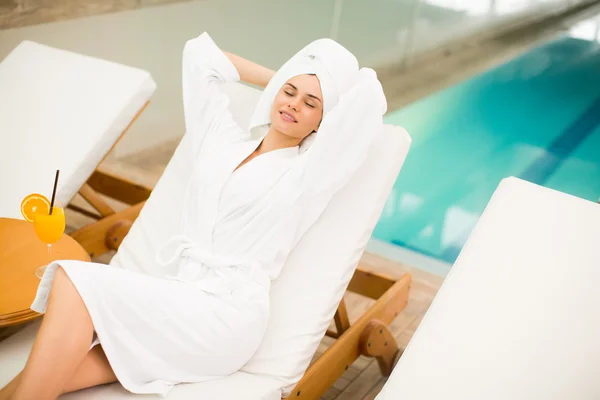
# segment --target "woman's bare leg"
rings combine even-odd
[[[18,384],[19,378],[20,378],[20,374],[13,379],[10,383],[0,390],[0,400],[9,400],[14,393]]]
[[[117,382],[117,379],[101,346],[99,344],[89,351],[87,355],[77,369],[73,376],[70,378],[62,392],[63,394],[99,385]],[[9,400],[14,393],[21,375],[19,374],[4,388],[0,392],[0,400]]]
[[[87,355],[93,336],[94,328],[89,314],[86,307],[77,290],[61,267],[56,269],[45,315],[35,341],[27,363],[18,380],[14,396],[14,400],[27,399],[56,399],[63,391],[67,384]]]
[[[74,391],[99,385],[117,382],[116,376],[110,365],[106,356],[101,346],[99,344],[89,351],[83,362],[80,364],[75,373],[67,383],[62,392],[66,393]]]

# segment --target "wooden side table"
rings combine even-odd
[[[70,259],[75,260],[89,261],[89,255],[76,241],[66,234],[56,243],[52,245],[50,257],[48,253],[47,245],[38,239],[34,231],[33,223],[15,219],[0,218],[0,328],[25,323],[41,316],[29,308],[33,302],[40,280],[35,274],[35,270],[39,267],[48,264],[50,260]]]

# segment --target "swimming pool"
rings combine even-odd
[[[412,148],[404,165],[373,234],[375,239],[406,248],[447,263],[453,263],[500,181],[503,177],[514,176],[593,201],[600,199],[600,44],[593,40],[583,40],[566,35],[534,49],[510,62],[387,115],[384,122],[405,127],[413,138]]]

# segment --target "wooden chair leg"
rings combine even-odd
[[[79,191],[80,195],[92,206],[104,217],[109,216],[115,214],[115,212],[106,201],[99,196],[94,189],[92,189],[87,183],[83,185]]]
[[[383,376],[389,377],[402,352],[398,347],[396,340],[385,323],[375,319],[369,322],[365,327],[361,335],[360,342],[360,350],[362,355],[376,358]]]
[[[334,318],[335,325],[336,327],[336,331],[331,330],[327,330],[326,335],[336,339],[340,337],[344,332],[350,328],[350,324],[348,316],[347,308],[346,307],[343,297],[336,311]]]
[[[71,203],[67,207],[67,208],[85,216],[93,219],[98,220],[102,218],[102,216],[95,213],[89,211],[81,207],[75,205]]]
[[[321,397],[361,354],[361,342],[365,342],[369,336],[365,331],[374,332],[374,327],[367,329],[367,325],[373,325],[373,321],[389,324],[407,304],[411,278],[411,274],[405,274],[380,296],[372,307],[371,307],[308,368],[303,377],[287,398],[297,400],[317,400]],[[375,351],[380,341],[378,338],[373,338],[369,347],[366,341],[366,355],[377,357],[379,352]],[[388,341],[388,347],[383,340],[382,348],[395,348],[394,355],[397,355],[397,346],[395,341]],[[390,331],[387,329],[379,335]],[[395,356],[389,357],[394,361]],[[371,273],[374,277],[377,274]],[[394,338],[390,333],[389,337]]]
[[[347,309],[345,304],[345,300],[343,298],[339,304],[335,314],[334,319],[338,335],[342,335],[346,330],[350,328],[350,323],[349,321]]]

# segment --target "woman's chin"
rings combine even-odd
[[[277,123],[273,123],[272,126],[280,133],[286,136],[294,136],[290,131],[289,126],[286,126],[286,124],[283,124],[279,122]]]
[[[291,129],[290,128],[289,124],[287,124],[278,122],[276,123],[272,123],[272,129],[273,127],[276,131],[290,139],[298,140],[299,141],[303,139],[303,136],[297,132],[295,132]]]

